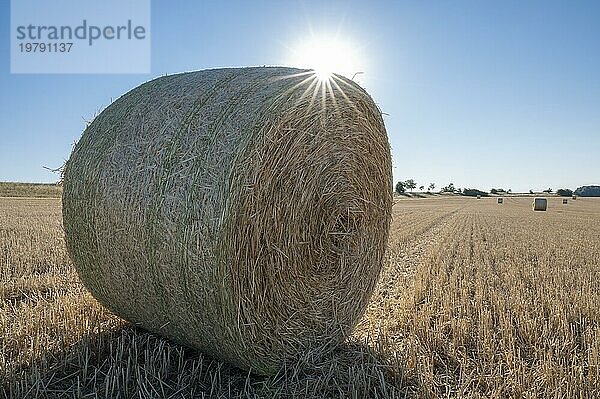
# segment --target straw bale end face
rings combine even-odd
[[[383,265],[391,212],[391,155],[380,112],[366,92],[350,80],[337,76],[325,84],[308,71],[286,68],[246,68],[201,71],[157,78],[127,93],[101,113],[85,131],[66,166],[64,183],[63,212],[67,246],[83,282],[96,298],[115,313],[147,329],[260,374],[272,374],[285,363],[305,354],[328,350],[348,336],[363,313]]]

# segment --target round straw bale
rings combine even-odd
[[[355,83],[338,75],[324,82],[307,70],[264,67],[208,70],[161,77],[137,87],[111,104],[88,126],[67,163],[64,176],[63,213],[67,247],[83,283],[103,305],[134,324],[259,374],[270,375],[288,361],[330,349],[349,335],[363,313],[383,265],[391,214],[392,184],[390,148],[380,111],[366,92]]]
[[[501,197],[499,198],[497,198],[497,203],[499,204],[503,204],[503,198]]]
[[[546,211],[547,209],[547,199],[545,198],[538,197],[534,199],[533,206],[533,210],[536,211]]]

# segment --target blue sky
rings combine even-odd
[[[600,184],[600,2],[506,1],[349,2],[341,1],[153,1],[151,17],[151,73],[123,75],[11,74],[9,54],[10,16],[9,1],[0,1],[0,110],[0,181],[54,182],[58,178],[41,166],[60,167],[85,126],[84,122],[124,92],[160,74],[227,66],[284,65],[290,61],[290,48],[312,36],[337,35],[358,48],[364,67],[360,80],[384,112],[394,163],[394,180],[413,178],[420,184],[436,183],[438,187],[453,182],[455,186],[485,189],[500,187],[521,191]]]

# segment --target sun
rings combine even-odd
[[[352,79],[356,73],[363,72],[364,64],[361,59],[360,54],[360,48],[356,45],[352,45],[350,41],[338,36],[329,36],[325,35],[317,36],[313,36],[300,41],[290,49],[291,52],[289,64],[296,67],[305,68],[314,70],[317,77],[321,80],[329,80],[334,73]]]

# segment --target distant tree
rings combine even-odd
[[[534,191],[530,189],[529,192],[530,194],[534,194]]]
[[[414,180],[413,179],[409,179],[404,182],[404,186],[410,190],[412,193],[412,190],[416,188],[417,186]]]
[[[564,197],[569,197],[573,196],[573,191],[569,189],[558,189],[556,192],[557,195]]]
[[[544,193],[548,193],[549,194],[553,192],[554,191],[550,188],[546,189],[548,190],[543,190]]]
[[[490,191],[490,193],[495,195],[498,194],[498,190],[494,188],[493,187]]]
[[[425,188],[425,186],[421,185],[419,188],[420,191],[423,192]]]
[[[488,196],[488,193],[477,189],[473,189],[465,188],[462,193],[463,195],[467,196],[471,196],[475,197],[480,196],[484,197]]]
[[[399,181],[398,181],[395,187],[395,191],[399,194],[404,194],[406,190],[404,183],[405,182]]]
[[[512,189],[508,189],[507,193],[512,193]]]
[[[579,187],[575,190],[574,195],[578,196],[587,197],[600,197],[600,186],[596,186],[590,185],[589,186],[585,186]]]
[[[435,185],[434,183],[430,183],[428,187],[429,192],[430,191],[433,191],[435,189]]]
[[[442,192],[449,192],[453,193],[456,192],[456,189],[452,182],[447,186],[442,188],[441,191]]]

